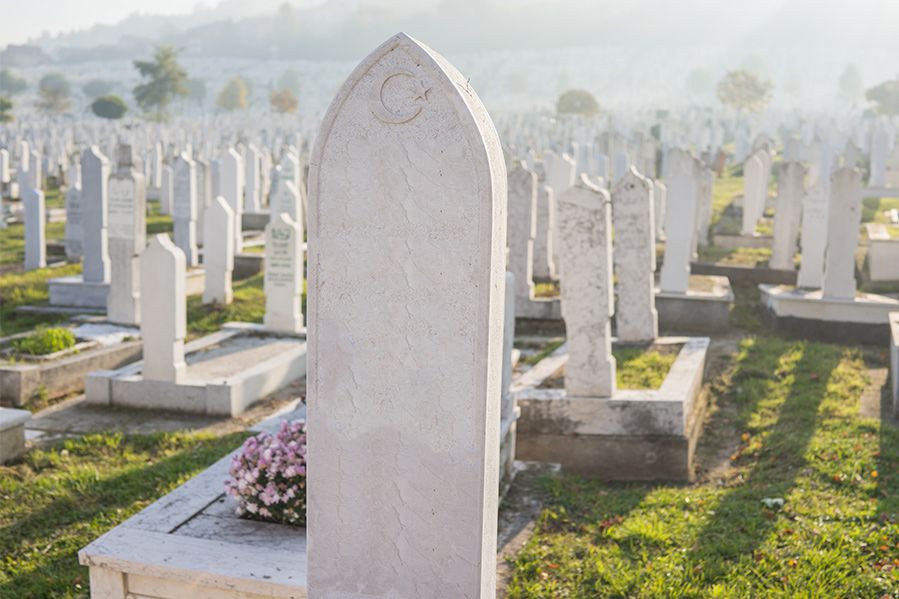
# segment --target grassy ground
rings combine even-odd
[[[68,317],[64,315],[52,314],[20,314],[15,312],[16,306],[40,304],[48,302],[48,287],[47,282],[49,278],[73,275],[81,272],[81,264],[68,264],[62,267],[38,269],[26,272],[19,270],[0,274],[0,333],[0,337],[29,330],[42,324],[51,325],[66,321]]]
[[[129,437],[113,434],[92,435],[30,452],[24,462],[0,468],[0,556],[0,597],[19,598],[88,597],[88,571],[77,563],[77,551],[157,498],[193,476],[238,446],[246,435],[234,434],[218,438],[207,434],[170,433]]]
[[[201,295],[188,297],[187,308],[188,332],[190,337],[194,337],[214,332],[220,329],[223,323],[230,321],[253,322],[257,323],[262,322],[265,311],[265,299],[263,287],[263,273],[258,273],[252,277],[233,284],[233,303],[226,305],[203,305]]]
[[[509,597],[716,597],[819,596],[878,597],[899,590],[899,430],[858,416],[859,397],[866,380],[860,352],[831,345],[759,337],[744,339],[734,365],[714,386],[717,411],[705,430],[724,431],[732,429],[736,448],[723,478],[684,486],[614,485],[568,476],[545,480],[549,501],[540,517],[535,533],[515,561]]]
[[[712,246],[698,248],[698,262],[718,264],[724,266],[751,266],[749,267],[761,266],[766,267],[771,255],[771,250],[768,248],[745,248],[729,249]]]

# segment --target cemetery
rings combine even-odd
[[[651,13],[646,2],[608,18],[635,40],[586,43],[545,1],[514,7],[489,1],[478,24],[449,5],[402,9],[368,0],[337,14],[331,4],[237,9],[225,2],[169,16],[138,12],[115,23],[86,7],[96,26],[27,38],[0,29],[0,597],[80,597],[96,599],[618,597],[898,597],[899,585],[899,93],[891,44],[817,57],[793,41],[807,90],[791,79],[789,60],[729,44],[721,57],[692,39],[661,50],[627,19]],[[545,41],[520,42],[496,33],[512,22],[533,37],[545,21]],[[568,15],[600,32],[594,13],[571,1]],[[684,15],[734,18],[730,7],[704,13],[688,1]],[[899,15],[882,6],[863,11],[871,24]],[[772,15],[791,24],[805,11]],[[867,57],[863,71],[843,57]],[[646,31],[666,32],[652,17]]]

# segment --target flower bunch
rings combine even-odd
[[[261,433],[246,440],[241,451],[233,456],[229,471],[231,478],[225,484],[225,492],[239,501],[237,514],[247,518],[300,526],[304,526],[306,518],[306,433],[304,423],[300,421],[290,422],[284,421],[275,435]]]

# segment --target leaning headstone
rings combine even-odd
[[[204,256],[205,286],[203,296],[203,303],[209,303],[229,304],[233,301],[232,284],[232,276],[234,264],[234,239],[235,215],[233,210],[221,196],[215,199],[207,210],[204,225],[206,229],[204,236],[207,241],[204,246]]]
[[[612,193],[612,210],[614,230],[614,261],[617,284],[616,332],[619,341],[623,343],[640,343],[654,340],[658,333],[658,316],[655,306],[654,283],[655,253],[653,201],[653,185],[651,181],[641,176],[632,165],[615,186]]]
[[[668,190],[665,231],[666,238],[664,260],[660,275],[660,291],[670,293],[686,293],[689,287],[690,266],[694,229],[694,219],[697,197],[697,182],[694,171],[694,159],[688,152],[678,149],[672,149],[668,154],[667,163],[668,175],[666,181]]]
[[[196,182],[196,167],[194,162],[185,152],[175,159],[172,167],[173,177],[172,215],[173,219],[173,236],[175,245],[184,252],[187,267],[192,268],[198,264],[198,254],[196,234],[197,195]]]
[[[20,193],[24,211],[25,260],[24,265],[25,270],[31,270],[46,267],[46,245],[45,234],[46,220],[44,192],[26,186]]]
[[[303,257],[301,228],[284,212],[266,226],[265,233],[265,245],[266,253],[264,283],[266,299],[266,309],[264,319],[265,328],[274,332],[291,333],[300,333],[303,329],[303,316],[301,310],[301,300],[303,285]],[[292,187],[292,181],[287,183]]]
[[[791,270],[795,267],[793,262],[797,247],[797,240],[801,215],[802,199],[804,195],[804,180],[806,173],[806,169],[800,162],[788,162],[783,164],[779,174],[774,219],[772,253],[769,263],[770,268]]]
[[[797,278],[797,286],[801,288],[820,288],[823,282],[824,260],[824,255],[828,230],[828,205],[829,199],[826,191],[827,187],[818,182],[808,188],[802,199],[801,252],[800,268]]]
[[[309,164],[309,303],[308,414],[310,467],[308,477],[308,580],[310,597],[494,597],[496,590],[495,568],[503,327],[506,176],[499,139],[486,111],[466,79],[437,54],[402,33],[382,45],[353,72],[326,115]]]
[[[110,168],[108,159],[102,154],[97,146],[91,146],[83,151],[81,160],[82,182],[81,196],[83,247],[84,256],[83,267],[83,281],[89,283],[105,283],[109,282],[110,264],[107,230],[108,216],[108,183]]]
[[[558,204],[559,228],[559,251],[561,263],[561,310],[565,322],[569,357],[565,371],[565,389],[568,397],[610,397],[615,391],[616,369],[611,350],[611,319],[614,309],[612,278],[612,229],[609,193],[592,185],[583,174],[578,184],[561,195]]]
[[[108,191],[108,239],[111,262],[110,282],[107,298],[107,319],[115,323],[135,325],[141,323],[140,296],[140,266],[139,255],[146,245],[146,185],[144,175],[135,168],[132,159],[131,146],[119,146],[117,171],[109,178]]]
[[[854,300],[856,291],[855,268],[856,264],[855,256],[858,245],[861,220],[862,186],[860,170],[845,167],[833,172],[831,180],[829,206],[822,294],[824,298]]]
[[[148,246],[140,255],[140,290],[142,306],[141,333],[143,344],[143,364],[141,372],[143,380],[182,383],[186,376],[186,366],[184,354],[184,339],[186,335],[186,266],[183,252],[173,244],[167,235],[160,234],[152,237]]]

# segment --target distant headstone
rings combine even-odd
[[[81,161],[82,181],[81,200],[82,214],[81,218],[83,239],[83,282],[109,283],[110,263],[107,232],[108,214],[108,182],[110,171],[109,160],[102,154],[97,146],[91,146],[83,151]]]
[[[174,192],[174,175],[172,167],[164,164],[161,168],[161,184],[159,198],[160,196],[160,213],[168,215],[172,213],[172,204]]]
[[[184,339],[186,335],[186,266],[183,252],[173,244],[167,235],[161,234],[152,237],[148,246],[140,255],[140,288],[142,306],[141,333],[143,344],[143,364],[141,373],[144,380],[180,383],[186,379],[186,366],[184,352]]]
[[[185,254],[186,265],[189,269],[198,265],[198,252],[196,234],[197,195],[196,180],[196,166],[194,162],[186,153],[182,153],[175,160],[172,167],[173,177],[173,199],[172,203],[173,233],[174,242]]]
[[[301,310],[301,299],[303,288],[303,259],[301,229],[287,214],[283,212],[266,226],[265,235],[266,258],[265,263],[264,285],[266,297],[266,308],[264,324],[268,330],[285,333],[300,333],[303,328],[303,316]],[[287,182],[287,185],[292,186],[292,182]]]
[[[233,301],[232,284],[232,275],[234,264],[234,239],[235,215],[233,210],[221,196],[215,199],[207,210],[204,226],[206,230],[204,236],[207,241],[204,247],[205,286],[203,296],[203,303],[209,303],[229,304]]]
[[[764,173],[764,164],[759,154],[755,152],[744,164],[743,174],[744,180],[743,205],[741,234],[751,236],[755,234],[758,217],[764,206],[764,198],[760,194]]]
[[[820,288],[823,282],[824,256],[828,231],[828,208],[829,198],[825,187],[818,182],[807,189],[802,199],[801,250],[801,256],[800,267],[797,279],[797,286],[801,288]]]
[[[559,228],[560,232],[559,249],[561,264],[561,311],[565,321],[569,358],[565,368],[565,389],[568,397],[609,397],[615,392],[616,368],[611,349],[611,319],[614,309],[613,285],[611,203],[607,192],[594,186],[583,176],[579,182],[560,196],[558,204]]]
[[[24,211],[24,220],[25,254],[24,267],[26,271],[46,267],[46,246],[45,229],[46,218],[44,192],[26,186],[20,190]]]
[[[78,169],[79,177],[71,176],[71,181],[65,193],[65,199],[66,215],[64,241],[67,260],[75,261],[83,257],[83,239],[81,193],[80,164]],[[72,175],[76,174],[73,168]]]
[[[499,139],[486,111],[466,79],[431,49],[400,33],[363,60],[343,86],[324,119],[310,163],[309,202],[308,418],[310,467],[308,482],[308,586],[310,598],[443,597],[495,597],[501,377],[503,330],[506,175]]]
[[[243,212],[242,192],[243,188],[243,182],[242,161],[240,156],[234,148],[230,148],[222,154],[219,163],[219,195],[224,198],[235,214],[235,252],[239,253],[243,249],[241,216]]]
[[[666,183],[668,189],[665,232],[666,238],[664,260],[660,275],[660,291],[670,293],[686,293],[689,287],[690,264],[696,205],[698,194],[697,189],[698,183],[695,171],[694,159],[688,152],[678,149],[673,149],[668,153],[667,164],[668,173]]]
[[[617,279],[618,301],[616,311],[617,338],[623,343],[640,343],[654,340],[658,333],[658,316],[655,306],[654,284],[655,246],[653,203],[653,185],[651,181],[640,175],[632,165],[619,180],[612,192],[612,211],[614,230],[614,262]]]
[[[135,325],[141,323],[140,294],[140,265],[139,256],[146,245],[146,186],[144,176],[133,164],[130,146],[120,146],[118,153],[118,164],[116,172],[109,178],[108,191],[108,239],[111,262],[110,283],[107,298],[107,319],[115,323]]]
[[[529,300],[534,297],[533,266],[535,241],[537,230],[537,221],[536,216],[538,183],[536,174],[525,165],[524,161],[517,161],[508,175],[508,226],[509,268],[514,273],[515,287],[512,297],[523,298],[519,301]]]
[[[257,148],[253,144],[249,144],[246,149],[245,160],[245,177],[244,188],[245,192],[244,201],[244,211],[250,213],[259,213],[261,210],[261,191],[260,154]]]

